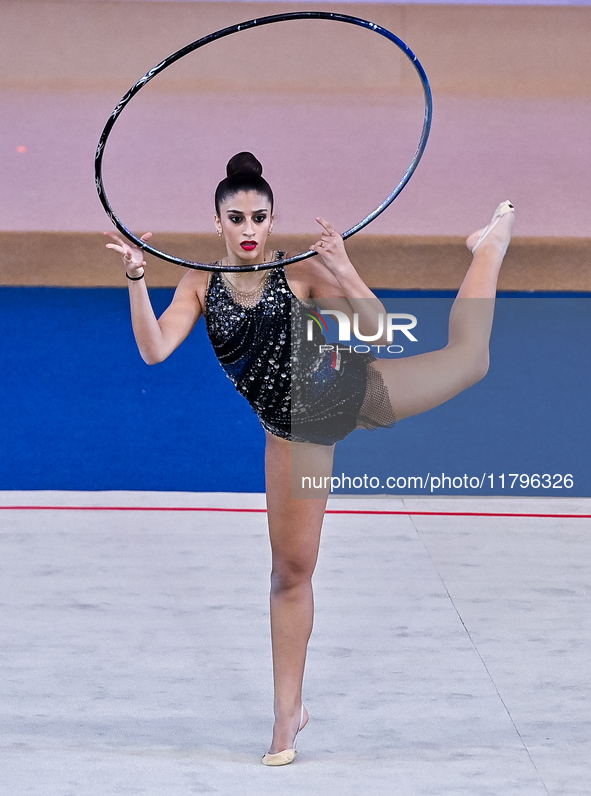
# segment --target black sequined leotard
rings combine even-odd
[[[268,270],[261,289],[253,294],[243,294],[232,288],[221,272],[212,272],[206,295],[206,319],[207,331],[218,360],[237,389],[249,402],[267,431],[284,439],[330,445],[343,438],[357,427],[374,428],[393,425],[395,420],[387,393],[380,374],[370,363],[376,360],[372,355],[343,351],[321,351],[319,347],[327,342],[314,323],[313,340],[307,341],[307,322],[314,305],[307,305],[292,293],[282,267]],[[279,260],[285,254],[279,251],[276,256]]]

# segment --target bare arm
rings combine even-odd
[[[143,276],[145,265],[141,249],[131,245],[115,232],[106,233],[115,243],[107,244],[107,248],[112,249],[122,254],[127,273],[132,278],[128,281],[133,331],[140,354],[147,364],[155,364],[163,361],[180,345],[194,327],[202,313],[208,274],[201,272],[189,272],[182,278],[175,292],[172,302],[158,320],[155,316]],[[146,233],[141,240],[148,240],[152,233]]]

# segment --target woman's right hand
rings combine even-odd
[[[123,262],[127,272],[131,276],[137,276],[139,271],[146,266],[142,249],[127,242],[119,233],[110,231],[103,233],[115,242],[106,244],[106,248],[119,252],[123,258]],[[141,236],[140,240],[146,242],[152,237],[152,233],[148,232]]]

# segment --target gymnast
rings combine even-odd
[[[315,568],[328,489],[307,499],[292,497],[292,469],[307,464],[314,473],[331,474],[334,444],[358,427],[383,427],[440,405],[485,377],[489,364],[489,345],[498,275],[510,239],[514,218],[513,206],[506,201],[498,207],[489,225],[467,237],[466,244],[474,256],[450,312],[448,344],[440,350],[398,359],[378,359],[368,354],[319,353],[317,331],[312,344],[298,346],[297,357],[292,349],[297,338],[291,326],[317,307],[357,314],[358,330],[368,336],[376,332],[376,315],[385,309],[361,279],[348,257],[341,237],[325,219],[316,218],[322,229],[320,239],[310,247],[318,256],[282,267],[240,272],[191,270],[182,277],[169,308],[157,319],[152,308],[144,276],[144,252],[113,231],[105,233],[114,241],[106,246],[122,254],[128,280],[133,329],[141,356],[148,365],[162,362],[182,343],[203,314],[214,350],[227,375],[255,410],[266,433],[266,492],[272,560],[270,609],[274,683],[274,725],[271,745],[261,762],[275,767],[293,762],[297,735],[309,719],[302,701],[302,687],[307,647],[313,623],[312,576]],[[286,255],[266,248],[274,222],[272,192],[258,160],[251,153],[239,153],[228,162],[226,178],[219,183],[215,196],[215,226],[228,251],[220,265],[247,265],[269,263]],[[297,361],[303,376],[292,380],[292,364]],[[374,342],[387,344],[385,334]]]

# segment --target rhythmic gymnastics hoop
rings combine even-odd
[[[416,169],[425,149],[430,132],[432,117],[432,95],[427,75],[417,57],[401,39],[388,30],[368,20],[338,13],[306,11],[273,15],[250,20],[212,33],[188,45],[169,56],[150,70],[127,92],[114,109],[106,124],[100,137],[95,156],[95,180],[99,198],[108,216],[120,232],[141,249],[163,260],[196,270],[215,271],[255,271],[284,266],[316,255],[315,251],[306,251],[292,257],[265,263],[246,266],[234,266],[202,263],[185,260],[154,248],[133,234],[119,219],[110,205],[103,183],[102,164],[106,143],[116,121],[126,106],[142,87],[165,69],[188,54],[212,42],[238,32],[265,25],[292,20],[317,19],[341,22],[363,27],[381,35],[393,43],[408,57],[418,74],[424,92],[425,102],[424,122],[418,146],[410,165],[396,187],[380,205],[363,219],[342,234],[343,239],[347,239],[365,227],[386,209],[402,191]]]

